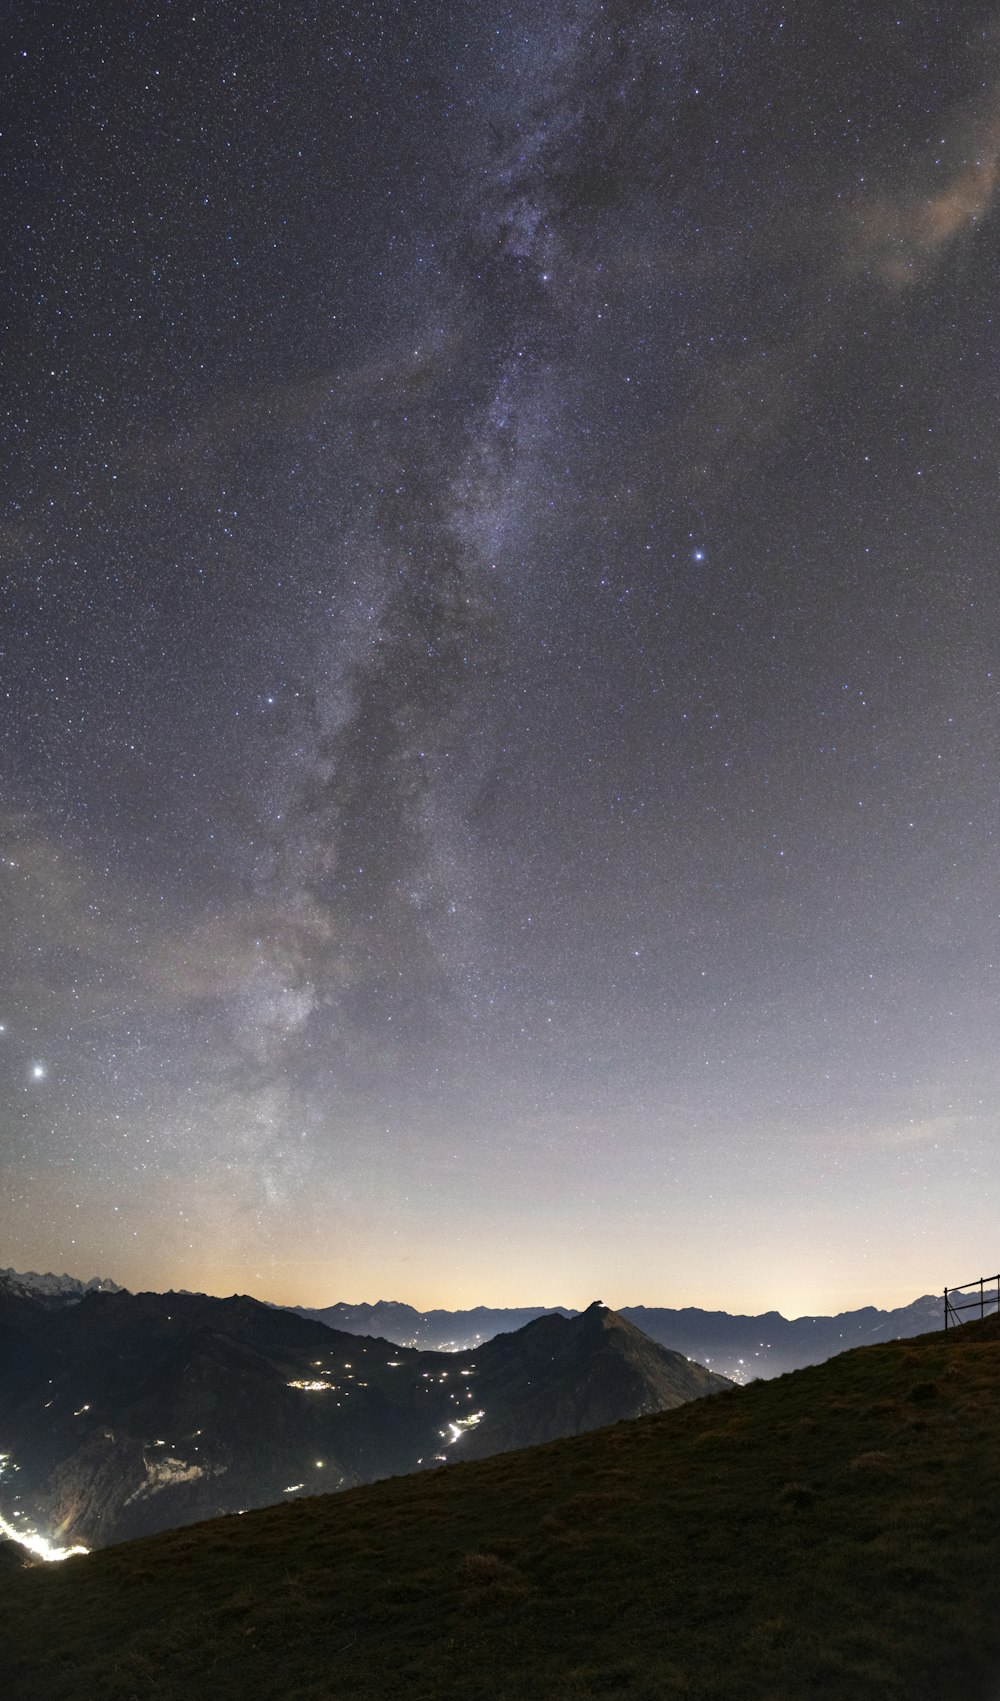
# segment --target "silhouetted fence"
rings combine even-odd
[[[944,1290],[944,1329],[978,1318],[982,1318],[1000,1310],[1000,1274],[987,1278],[982,1277]]]

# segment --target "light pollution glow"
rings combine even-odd
[[[21,1533],[0,1514],[0,1534],[21,1546],[43,1561],[54,1562],[89,1553],[89,1548],[79,1544],[68,1546],[61,1546],[34,1532]]]

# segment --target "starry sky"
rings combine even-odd
[[[905,1301],[997,1267],[1000,1109],[1000,480],[1000,6],[974,3],[595,0],[20,1],[9,9],[0,142],[4,300],[0,604],[0,1263],[314,1304],[385,1297],[430,1305],[636,1303],[815,1312]]]

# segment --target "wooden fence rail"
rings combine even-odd
[[[973,1319],[961,1314],[974,1313],[980,1319],[1000,1309],[1000,1274],[989,1277],[982,1277],[944,1290],[944,1325],[946,1330],[950,1327],[958,1326]]]

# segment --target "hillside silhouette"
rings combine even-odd
[[[0,1295],[0,1334],[4,1371],[0,1384],[0,1510],[11,1520],[93,1547],[210,1517],[422,1469],[459,1457],[478,1457],[578,1433],[616,1420],[666,1409],[727,1387],[726,1380],[653,1342],[597,1302],[578,1317],[547,1316],[463,1354],[428,1353],[335,1332],[323,1324],[246,1298],[91,1292],[74,1305],[56,1309],[23,1294]]]
[[[123,1701],[138,1694],[169,1701],[362,1697],[414,1701],[735,1701],[989,1701],[1000,1673],[1000,1576],[996,1534],[1000,1517],[1000,1339],[994,1318],[957,1331],[855,1350],[813,1368],[569,1440],[174,1532],[8,1578],[0,1595],[0,1629],[11,1701]]]

